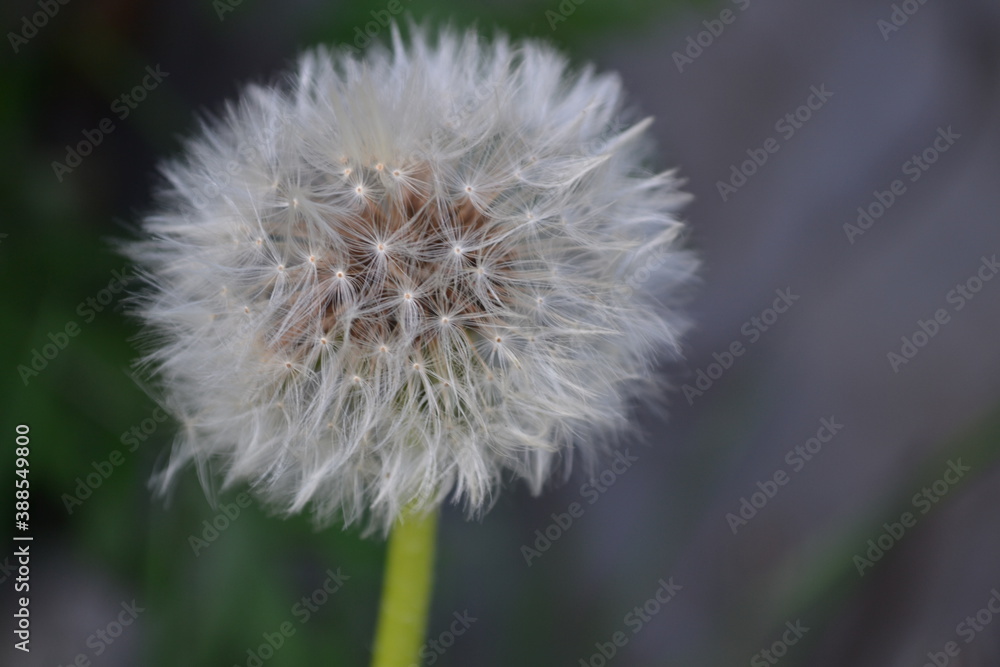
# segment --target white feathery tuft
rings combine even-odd
[[[337,518],[386,531],[406,506],[429,509],[450,496],[473,515],[489,508],[505,475],[522,478],[536,494],[556,468],[578,455],[589,463],[628,422],[630,401],[649,384],[654,356],[676,353],[685,322],[671,306],[694,272],[695,260],[679,246],[682,226],[672,214],[687,200],[673,174],[644,172],[648,119],[628,127],[622,123],[622,90],[616,76],[569,70],[564,57],[542,44],[444,31],[434,39],[418,27],[406,42],[394,26],[391,48],[374,47],[362,58],[319,48],[303,55],[286,84],[252,88],[187,143],[183,159],[167,165],[157,213],[144,218],[145,241],[129,244],[128,253],[144,271],[150,287],[133,301],[152,341],[142,363],[157,380],[166,403],[182,424],[169,462],[157,480],[164,490],[186,463],[195,462],[204,481],[221,472],[226,485],[247,481],[268,505],[291,514],[310,506],[320,524]]]

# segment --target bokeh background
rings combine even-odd
[[[643,442],[625,443],[637,461],[594,495],[579,474],[537,498],[512,485],[482,522],[467,522],[450,506],[443,514],[430,635],[449,648],[429,651],[437,665],[853,665],[857,666],[1000,665],[1000,579],[1000,278],[956,298],[1000,250],[1000,7],[995,0],[794,2],[790,0],[677,2],[584,0],[461,3],[444,0],[402,0],[413,17],[552,40],[576,60],[619,71],[636,107],[654,116],[661,168],[679,167],[696,199],[684,212],[704,266],[685,360],[662,368],[676,387],[664,409],[640,414]],[[0,281],[3,516],[13,516],[14,424],[31,426],[31,654],[13,651],[12,521],[3,520],[0,569],[4,603],[3,665],[365,665],[369,660],[385,545],[350,530],[313,531],[307,519],[276,520],[234,491],[210,506],[191,471],[168,504],[150,497],[146,482],[170,445],[173,426],[129,375],[135,329],[107,284],[131,268],[112,249],[149,205],[157,160],[174,155],[201,112],[215,110],[247,81],[270,81],[305,46],[322,43],[364,44],[358,35],[391,3],[233,0],[157,3],[116,0],[16,0],[0,9],[5,36],[0,94],[0,194]],[[114,129],[68,174],[52,167],[107,117]],[[848,233],[850,224],[898,179],[906,190],[861,234]],[[905,364],[888,360],[941,308],[949,318]],[[167,73],[123,119],[115,100],[143,81],[149,66]],[[77,332],[35,375],[19,369],[69,326]],[[843,426],[810,458],[786,454],[815,436],[824,418]],[[771,137],[779,148],[742,183],[731,175]],[[924,171],[911,162],[950,129],[953,139]],[[273,652],[259,649],[287,621],[297,630]],[[584,511],[566,530],[550,527],[576,501]],[[315,594],[337,569],[349,578],[329,597]],[[797,297],[785,313],[770,317],[777,289]],[[448,637],[455,613],[475,619],[461,635]],[[663,581],[676,587],[670,602],[649,604]],[[762,504],[745,523],[735,521],[744,499]],[[718,360],[738,341],[744,351],[723,368]],[[806,110],[813,88],[833,94]],[[324,600],[304,619],[302,597]],[[523,546],[543,549],[527,564]],[[913,525],[895,526],[908,511]]]

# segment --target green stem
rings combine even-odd
[[[425,514],[405,512],[390,533],[372,667],[410,667],[415,664],[419,665],[419,650],[424,640],[432,586],[437,509]]]

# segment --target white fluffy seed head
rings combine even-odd
[[[625,126],[618,78],[568,70],[565,60],[545,45],[444,32],[434,39],[418,28],[406,43],[394,27],[391,48],[372,47],[363,59],[321,49],[305,54],[285,84],[252,88],[188,143],[182,160],[167,165],[157,212],[144,219],[145,241],[130,244],[128,252],[147,274],[149,289],[133,301],[152,338],[143,365],[156,377],[167,405],[183,425],[159,482],[164,489],[186,463],[195,462],[206,481],[219,472],[227,485],[247,481],[270,506],[291,514],[310,505],[320,524],[338,518],[385,531],[407,505],[426,510],[450,496],[474,515],[489,507],[504,476],[524,479],[536,494],[557,467],[567,468],[575,452],[589,462],[627,422],[628,407],[658,351],[675,352],[683,323],[669,308],[671,296],[689,280],[695,261],[677,246],[681,225],[671,214],[685,199],[671,173],[652,174],[641,170],[647,121]],[[659,302],[645,292],[654,285]]]

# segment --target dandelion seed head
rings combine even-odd
[[[629,126],[617,77],[574,70],[547,45],[445,31],[435,37],[416,27],[406,41],[394,27],[391,47],[371,47],[363,63],[348,53],[317,49],[305,54],[283,84],[247,88],[240,100],[188,142],[184,156],[164,167],[167,185],[143,226],[146,239],[127,249],[149,277],[149,287],[133,301],[153,340],[141,364],[155,377],[167,406],[185,426],[158,481],[164,488],[190,462],[229,485],[248,482],[263,501],[287,514],[310,507],[318,522],[360,522],[371,530],[387,530],[404,507],[430,508],[450,497],[473,515],[488,509],[505,477],[523,479],[534,493],[576,457],[591,462],[627,424],[632,400],[650,380],[655,357],[675,354],[686,323],[673,306],[696,264],[678,244],[683,225],[673,216],[685,199],[673,174],[646,172],[645,120]]]

